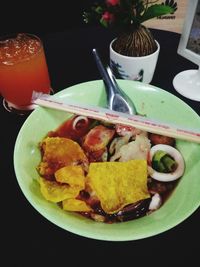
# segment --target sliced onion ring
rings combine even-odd
[[[158,144],[158,145],[153,146],[150,151],[150,158],[152,162],[153,157],[156,152],[160,150],[164,151],[168,154],[176,161],[177,165],[177,166],[176,170],[171,173],[165,173],[157,172],[157,171],[153,169],[152,173],[150,173],[150,175],[153,179],[164,182],[168,182],[173,181],[179,178],[183,175],[185,167],[184,160],[181,154],[178,150],[171,146],[162,144]]]
[[[84,116],[77,116],[73,121],[72,127],[75,131],[76,130],[76,126],[79,121],[84,120],[87,125],[88,121],[88,118]]]

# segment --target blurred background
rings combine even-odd
[[[164,0],[159,0],[158,3],[167,3],[173,7],[174,7],[175,11],[173,14],[171,14],[164,16],[158,17],[158,18],[147,21],[145,25],[146,25],[150,28],[154,28],[171,31],[174,32],[181,33],[184,21],[185,15],[187,10],[187,6],[189,2],[189,0],[168,0],[162,1]]]
[[[68,29],[71,29],[79,27],[87,27],[83,21],[82,16],[83,11],[88,9],[96,0],[84,0],[50,1],[44,4],[40,1],[39,3],[31,1],[22,2],[18,0],[19,1],[1,1],[0,14],[0,35],[16,32],[25,32],[41,34],[64,31]],[[167,3],[177,8],[174,14],[150,20],[146,23],[150,28],[154,28],[167,30],[180,33],[181,32],[187,6],[189,0],[161,0],[157,3]]]
[[[19,32],[40,33],[42,34],[55,32],[64,31],[68,29],[75,28],[82,26],[85,27],[82,17],[83,10],[87,9],[96,0],[81,0],[73,1],[75,0],[59,1],[49,1],[43,5],[43,2],[31,1],[22,2],[21,0],[9,2],[10,1],[2,1],[0,8],[0,33],[1,35],[9,33]]]

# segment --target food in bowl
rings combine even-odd
[[[39,144],[41,153],[41,160],[37,168],[40,177],[39,180],[41,193],[47,201],[56,203],[64,210],[78,213],[93,220],[108,223],[121,222],[138,218],[149,214],[161,207],[173,191],[184,172],[184,159],[176,147],[176,140],[172,138],[149,133],[130,126],[109,124],[102,121],[98,121],[82,116],[74,116],[65,122],[56,129],[49,132]]]

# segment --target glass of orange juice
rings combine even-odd
[[[3,102],[5,108],[11,112],[16,112],[20,114],[27,113],[25,112],[34,109],[34,105],[31,104],[32,96],[33,91],[49,94],[51,89],[50,80],[48,69],[46,61],[45,54],[42,42],[40,38],[34,35],[25,33],[20,33],[10,36],[0,37],[0,93],[4,98]]]

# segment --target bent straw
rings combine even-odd
[[[58,110],[66,111],[67,112],[88,117],[98,120],[102,120],[110,123],[117,124],[121,124],[134,127],[145,131],[166,136],[184,140],[193,142],[200,143],[200,132],[193,131],[193,130],[171,125],[171,124],[159,122],[137,115],[130,115],[125,113],[113,111],[105,108],[95,106],[78,104],[73,102],[63,102],[56,100],[51,96],[40,93],[34,92],[33,95],[33,103],[37,105]]]

